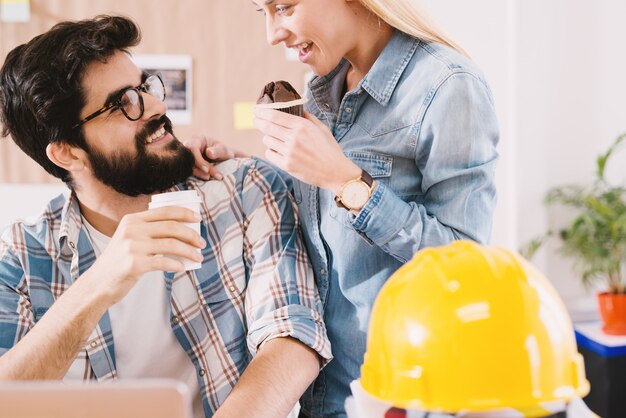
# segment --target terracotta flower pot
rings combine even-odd
[[[626,294],[613,294],[606,292],[598,293],[598,301],[600,313],[603,323],[603,332],[610,335],[626,335]]]

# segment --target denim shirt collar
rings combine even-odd
[[[419,44],[419,40],[403,32],[396,30],[370,70],[357,86],[357,91],[360,87],[379,103],[384,106],[388,103],[403,72],[413,56]],[[322,77],[314,77],[309,83],[309,89],[314,98],[324,96],[329,89],[328,84],[333,84],[339,80],[335,79],[342,74],[341,82],[345,82],[345,75],[349,67],[348,61],[343,59],[330,73]]]
[[[395,89],[400,78],[415,52],[420,41],[400,31],[396,30],[392,37],[368,73],[360,83],[362,88],[366,91],[377,101],[384,106],[388,103]]]

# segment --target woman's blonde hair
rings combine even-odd
[[[465,50],[448,37],[431,22],[428,21],[418,5],[416,0],[359,0],[364,6],[380,18],[393,27],[412,36],[424,41],[431,42],[435,42],[446,45],[454,49],[467,56]]]

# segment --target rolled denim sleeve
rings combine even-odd
[[[402,200],[388,185],[379,183],[369,201],[359,214],[352,219],[352,226],[389,254],[402,261],[407,261],[421,248],[446,244],[457,239],[469,239],[484,243],[489,240],[496,201],[495,168],[498,157],[496,149],[499,138],[499,129],[490,91],[482,79],[471,73],[453,72],[435,87],[423,115],[415,127],[416,136],[415,163],[422,176],[421,192],[423,197],[420,202]]]
[[[246,263],[250,270],[245,302],[246,319],[248,323],[248,348],[253,355],[269,340],[280,337],[292,337],[317,352],[325,366],[332,357],[322,313],[322,308],[311,265],[303,241],[297,215],[297,209],[282,178],[268,165],[258,161],[257,168],[250,171],[244,182],[244,211],[247,216],[245,223],[245,244],[244,248]]]

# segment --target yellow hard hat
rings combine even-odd
[[[483,411],[505,408],[529,411],[551,402],[566,401],[586,395],[589,391],[581,355],[577,352],[572,325],[562,302],[551,284],[532,266],[519,256],[503,248],[487,247],[464,240],[446,246],[422,250],[408,263],[396,272],[381,289],[372,311],[361,379],[362,388],[372,396],[400,408],[442,412]]]

